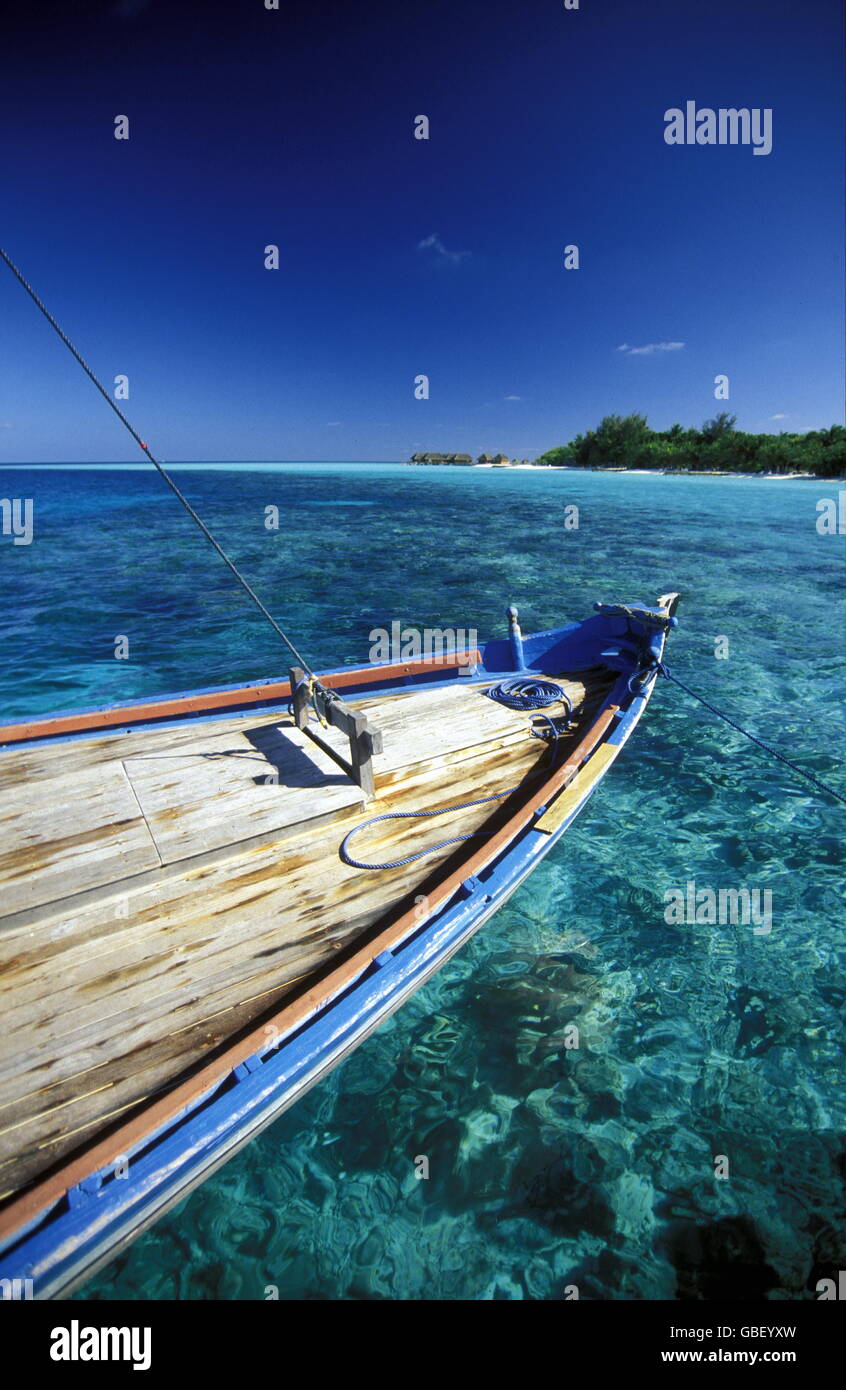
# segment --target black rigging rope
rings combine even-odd
[[[253,589],[226,553],[184,495],[141,438],[33,289],[4,250],[0,247],[0,257],[4,261],[125,427],[182,505],[195,522],[264,617],[308,674],[314,676],[312,670]]]
[[[669,670],[663,661],[655,663],[655,669],[716,716],[749,740],[763,751],[789,768],[795,773],[840,802],[846,805],[846,798],[829,785],[808,772],[763,741],[689,687]]]

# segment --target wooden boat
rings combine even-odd
[[[54,1297],[69,1293],[320,1079],[448,959],[505,901],[573,821],[632,733],[653,691],[677,599],[668,593],[652,608],[601,604],[586,621],[523,638],[513,609],[508,637],[450,657],[336,670],[313,683],[296,669],[288,680],[204,692],[0,726],[2,1038],[0,1042],[0,1279],[6,1296]],[[327,727],[306,723],[309,695]]]

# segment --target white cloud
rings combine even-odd
[[[325,423],[327,427],[333,427],[340,426],[341,422],[336,420],[331,421]]]
[[[503,399],[507,401],[517,402],[518,401],[522,401],[522,397],[518,395],[506,395]]]
[[[789,415],[785,413],[777,413],[768,417],[772,420],[781,420],[789,418]]]
[[[432,253],[432,258],[439,263],[456,265],[471,254],[466,251],[456,252],[447,250],[440,238],[437,234],[434,233],[418,242],[417,247],[419,251]]]
[[[618,346],[617,351],[632,355],[651,355],[657,352],[668,352],[681,350],[687,345],[683,342],[659,342],[636,347],[625,344]]]

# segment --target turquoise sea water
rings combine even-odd
[[[573,828],[521,891],[442,972],[328,1079],[78,1294],[79,1298],[263,1299],[271,1286],[285,1299],[559,1299],[575,1284],[582,1298],[815,1298],[815,1280],[846,1264],[846,1097],[843,1074],[846,961],[842,906],[843,812],[664,682],[625,753]],[[371,628],[404,625],[477,627],[480,638],[504,634],[504,606],[517,603],[525,632],[586,615],[595,599],[648,601],[673,588],[683,597],[667,660],[681,678],[843,793],[844,778],[843,538],[816,534],[816,502],[838,494],[833,482],[348,465],[276,466],[180,470],[179,483],[315,667],[366,662]],[[128,469],[0,470],[0,496],[34,499],[34,541],[25,547],[0,537],[4,629],[0,713],[2,718],[284,674],[286,655],[246,605],[220,562],[154,474]],[[667,924],[663,893],[693,880],[698,887],[772,891],[773,931],[756,935],[748,925]],[[579,505],[580,529],[564,529],[564,506]],[[116,636],[128,636],[130,660],[113,659]],[[263,525],[269,505],[281,509],[278,533]],[[565,1048],[565,1027],[578,1024],[580,1048]],[[715,638],[728,637],[728,659],[715,658]],[[415,1178],[418,1155],[429,1159],[429,1179]]]

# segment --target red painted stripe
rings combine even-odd
[[[0,745],[22,742],[26,740],[86,731],[97,731],[166,717],[221,710],[241,705],[261,706],[291,696],[290,682],[286,680],[265,685],[190,695],[62,716],[53,716],[0,726]],[[475,650],[453,655],[443,662],[435,659],[353,669],[319,677],[327,688],[341,689],[353,685],[379,684],[384,681],[434,670],[449,670],[481,662],[481,652]]]
[[[401,914],[346,961],[293,999],[283,1004],[280,1011],[234,1044],[229,1045],[191,1077],[157,1101],[146,1104],[139,1113],[104,1140],[95,1141],[67,1161],[57,1171],[9,1202],[0,1212],[0,1240],[5,1242],[59,1200],[69,1187],[114,1162],[119,1155],[131,1152],[149,1136],[180,1115],[247,1058],[266,1047],[269,1027],[284,1036],[326,1006],[343,989],[354,983],[368,963],[382,950],[394,947],[446,903],[465,879],[490,863],[531,820],[537,809],[572,781],[613,723],[619,706],[606,706],[564,764],[554,770],[515,813],[488,841],[471,853],[428,894],[427,913],[421,920],[417,905]]]

